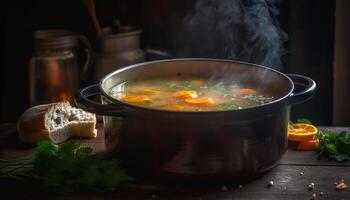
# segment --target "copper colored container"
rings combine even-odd
[[[92,55],[92,49],[87,39],[83,36],[79,36],[68,30],[42,30],[34,33],[33,53],[30,58],[29,67],[29,86],[30,104],[31,106],[53,102],[62,101],[68,101],[73,102],[74,94],[79,87],[79,85],[81,78],[81,74],[85,74],[90,63],[90,59]],[[87,54],[84,66],[79,66],[78,61],[77,50],[79,46],[79,43],[83,43]]]

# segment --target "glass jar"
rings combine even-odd
[[[73,103],[75,93],[79,87],[80,77],[76,48],[78,47],[79,37],[70,31],[66,30],[46,30],[34,32],[34,46],[33,53],[30,59],[29,70],[29,85],[30,105],[32,106],[40,104],[49,103],[60,101],[68,101]],[[91,55],[87,57],[86,62],[82,71],[85,72],[90,62]]]

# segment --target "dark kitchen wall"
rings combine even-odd
[[[350,106],[349,102],[350,94],[349,86],[350,68],[350,57],[348,51],[350,44],[350,37],[349,39],[350,31],[350,14],[349,10],[350,6],[350,1],[346,0],[337,0],[336,10],[335,37],[334,67],[333,72],[334,81],[333,88],[333,125],[340,126],[345,126],[350,124]]]
[[[288,49],[286,66],[288,73],[297,73],[309,76],[315,80],[318,88],[316,94],[311,100],[299,105],[294,106],[292,110],[292,119],[303,117],[307,117],[318,124],[327,125],[332,123],[333,67],[334,37],[335,9],[335,1],[329,0],[310,0],[306,1],[298,0],[290,0],[288,4],[289,15],[288,25],[289,27],[288,32],[290,36],[288,44]]]
[[[52,0],[48,1],[42,0],[38,0],[18,1],[12,0],[5,3],[0,8],[0,20],[1,26],[0,37],[1,58],[0,65],[2,94],[0,100],[0,123],[16,121],[20,114],[29,107],[28,86],[28,58],[30,57],[32,45],[32,32],[41,29],[70,29],[77,33],[87,35],[95,47],[96,45],[96,36],[89,16],[81,1],[59,0]]]
[[[27,79],[28,57],[31,51],[31,35],[34,30],[53,28],[61,28],[70,29],[80,34],[86,34],[96,48],[96,37],[94,29],[86,10],[81,1],[57,0],[48,1],[42,0],[14,1],[8,0],[6,6],[1,6],[0,19],[1,26],[0,37],[1,59],[0,63],[2,92],[0,110],[0,122],[14,122],[23,111],[28,108]],[[316,95],[311,101],[293,107],[292,118],[307,117],[319,124],[326,125],[331,125],[332,103],[332,67],[333,57],[334,11],[334,1],[330,0],[283,0],[276,6],[281,10],[278,19],[282,28],[288,33],[289,39],[285,46],[286,52],[283,58],[284,66],[280,69],[286,72],[308,75],[317,81],[319,89]],[[105,0],[96,2],[97,14],[103,27],[109,26],[115,18],[119,18],[122,23],[134,25],[143,29],[142,42],[143,48],[150,48],[164,50],[178,56],[177,51],[184,41],[177,36],[184,31],[183,23],[185,16],[193,12],[195,0]],[[201,48],[200,43],[197,48]]]

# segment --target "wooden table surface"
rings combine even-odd
[[[332,200],[341,199],[350,199],[350,188],[340,191],[336,191],[334,183],[342,179],[350,185],[350,162],[344,162],[340,163],[326,159],[318,159],[317,152],[309,151],[297,151],[289,149],[280,162],[274,169],[256,178],[239,182],[233,181],[228,183],[194,184],[161,184],[153,183],[142,184],[134,188],[130,188],[110,193],[96,194],[77,194],[66,196],[52,196],[49,194],[21,187],[0,187],[0,199],[107,199],[192,199],[196,200],[217,199],[244,199],[267,199],[271,200],[278,199],[309,199],[315,193],[318,199],[328,199]],[[0,158],[5,158],[10,159],[28,155],[32,153],[33,147],[24,146],[17,141],[14,124],[0,125]],[[82,145],[92,147],[98,152],[104,151],[104,136],[102,126],[99,126],[99,133],[97,138],[83,140]],[[350,131],[350,128],[334,127],[320,127],[324,130],[341,131],[341,130]],[[308,191],[308,185],[313,182],[315,186],[314,190]],[[268,187],[267,185],[269,181],[273,181],[275,185]],[[322,197],[319,192],[323,192]]]

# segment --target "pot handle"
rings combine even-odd
[[[314,94],[316,90],[316,85],[315,81],[310,78],[309,77],[296,74],[286,74],[292,81],[294,84],[300,86],[304,88],[302,91],[295,92],[295,87],[294,89],[289,97],[289,104],[294,105],[294,104],[298,104],[306,101],[311,98]]]
[[[94,54],[93,49],[87,37],[83,35],[79,35],[79,40],[84,47],[85,54],[86,54],[84,66],[83,65],[82,71],[80,77],[81,75],[81,80],[85,81],[87,78],[89,74],[89,71],[91,71],[92,63],[93,62],[95,58],[94,59]]]
[[[116,106],[108,104],[102,104],[98,102],[94,101],[88,98],[97,95],[101,95],[98,83],[93,85],[89,86],[82,89],[77,92],[74,99],[77,106],[78,107],[89,112],[99,115],[113,116],[124,117],[126,116],[124,112],[122,111]]]

